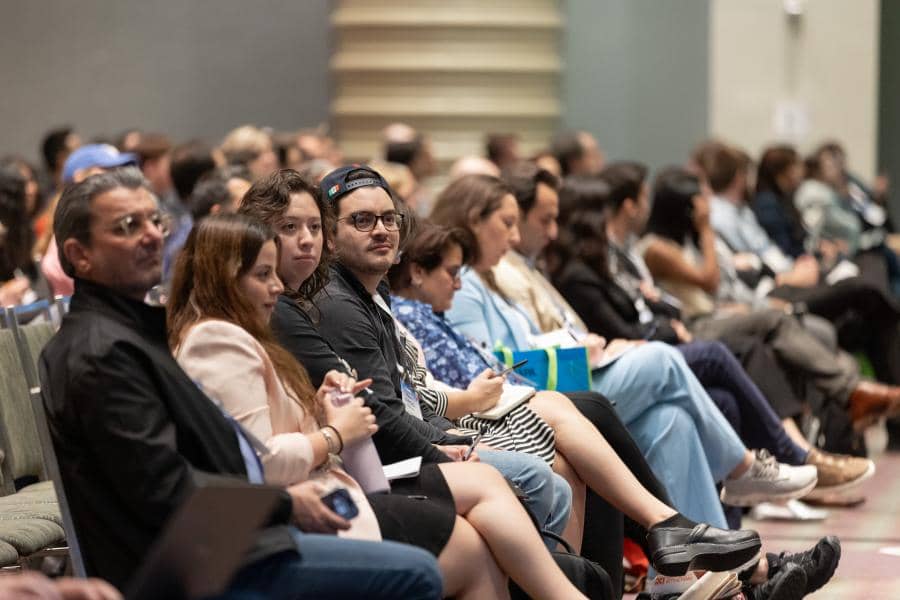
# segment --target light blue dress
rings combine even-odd
[[[656,474],[666,487],[677,510],[691,519],[723,528],[727,526],[716,487],[743,459],[746,448],[689,368],[678,350],[665,344],[651,341],[627,353],[609,365],[593,372],[593,389],[614,401],[616,410]],[[512,348],[528,348],[529,333],[536,332],[536,326],[525,317],[523,311],[509,304],[503,297],[489,289],[473,269],[465,269],[462,274],[462,288],[455,296],[452,308],[446,314],[447,321],[461,334],[490,348],[499,342]]]

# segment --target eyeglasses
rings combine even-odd
[[[347,217],[338,219],[338,221],[349,221],[359,232],[371,232],[375,227],[379,219],[386,230],[391,232],[398,231],[401,227],[404,217],[403,215],[395,212],[390,212],[379,215],[369,212],[362,211],[353,213]]]
[[[116,235],[123,237],[132,237],[136,234],[144,229],[145,225],[148,221],[164,236],[168,235],[170,228],[170,219],[159,210],[149,214],[133,213],[124,216],[117,220],[109,227],[109,231]]]

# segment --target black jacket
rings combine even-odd
[[[338,354],[356,370],[360,378],[373,378],[372,391],[382,401],[412,429],[416,430],[429,442],[435,444],[464,444],[470,441],[468,437],[449,434],[444,430],[451,427],[450,422],[435,414],[426,404],[422,405],[423,421],[406,413],[402,398],[400,374],[397,368],[403,354],[399,346],[392,317],[377,307],[372,298],[358,279],[348,270],[338,264],[332,268],[328,285],[315,299],[315,303],[321,314],[317,325],[319,333],[328,341]],[[386,303],[390,302],[385,286],[380,292]]]
[[[278,301],[271,320],[272,328],[278,340],[307,370],[314,386],[319,387],[329,369],[346,372],[346,365],[330,345],[320,334],[314,325],[310,316],[297,302],[286,295],[281,295]],[[366,398],[366,405],[371,408],[380,429],[372,438],[384,465],[415,456],[422,456],[426,462],[449,462],[450,458],[433,447],[429,438],[419,430],[416,419],[412,419],[404,410],[398,411],[392,397],[385,400],[373,393]]]
[[[611,279],[603,278],[581,260],[572,258],[554,280],[555,286],[583,320],[590,331],[611,339],[619,338],[630,339],[652,339],[674,344],[678,342],[677,336],[669,323],[670,316],[657,315],[651,323],[641,323],[634,301],[624,289]]]
[[[210,480],[246,481],[246,472],[235,431],[220,411],[187,376],[173,358],[166,343],[165,310],[124,297],[107,288],[77,279],[70,311],[57,334],[48,343],[40,357],[40,377],[49,427],[88,572],[122,587],[134,573],[169,517],[197,485]],[[291,514],[290,498],[285,494],[270,527],[264,528],[244,564],[296,547],[287,524]]]

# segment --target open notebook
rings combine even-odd
[[[510,384],[505,383],[501,397],[497,404],[489,410],[473,413],[475,417],[492,420],[498,420],[504,417],[515,408],[531,399],[536,392],[535,388],[530,386]]]

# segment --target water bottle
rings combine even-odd
[[[390,492],[390,485],[384,474],[383,467],[371,437],[367,437],[343,448],[341,456],[345,470],[360,486],[365,493]],[[354,397],[351,393],[329,392],[329,397],[333,406],[338,407],[345,405]]]

